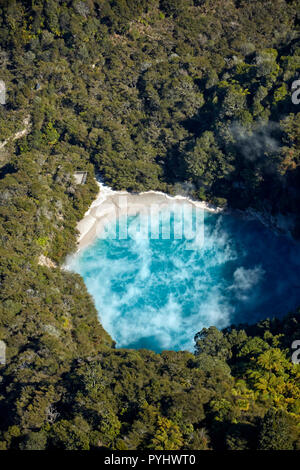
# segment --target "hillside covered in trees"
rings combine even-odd
[[[267,214],[281,213],[294,218],[294,237],[300,236],[300,107],[291,101],[291,84],[299,78],[300,60],[299,21],[299,0],[73,0],[0,0],[0,77],[6,85],[6,105],[0,105],[0,337],[7,344],[7,364],[0,366],[0,449],[300,449],[300,366],[291,363],[291,342],[300,338],[300,313],[291,314],[284,320],[267,320],[253,326],[233,326],[220,333],[214,326],[195,335],[195,353],[166,351],[159,355],[151,351],[118,349],[98,321],[96,309],[80,276],[60,269],[66,255],[76,250],[76,227],[98,191],[94,176],[98,171],[113,188],[134,191],[157,189],[173,194],[184,193],[195,198],[240,209],[253,208]],[[77,186],[73,173],[87,170],[87,183]],[[50,268],[40,261],[46,257],[53,261]]]

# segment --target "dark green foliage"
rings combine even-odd
[[[259,439],[258,449],[263,450],[293,450],[293,434],[291,433],[292,429],[289,417],[282,411],[274,410],[272,409],[267,412],[262,421]]]
[[[289,349],[293,340],[300,338],[299,312],[283,320],[266,321],[250,327],[229,328],[222,332],[212,327],[195,334],[195,353],[166,351],[159,355],[149,351],[118,350],[99,322],[96,310],[81,278],[60,268],[68,254],[76,249],[76,225],[96,195],[95,170],[114,188],[135,191],[156,189],[172,193],[188,191],[191,196],[224,205],[298,215],[300,199],[299,113],[290,98],[290,88],[299,67],[300,48],[297,39],[297,1],[261,0],[230,2],[206,0],[127,0],[1,1],[0,16],[0,73],[7,86],[7,104],[0,107],[0,141],[8,140],[0,150],[0,339],[7,343],[7,365],[0,368],[0,449],[58,449],[83,450],[104,448],[119,449],[299,449],[299,366],[291,363]],[[75,185],[74,171],[88,171],[86,185]],[[295,236],[300,234],[299,221],[295,225]]]

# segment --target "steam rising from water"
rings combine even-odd
[[[184,239],[178,240],[174,239],[171,226],[171,239],[147,239],[131,228],[135,218],[128,219],[130,238],[125,240],[111,239],[99,239],[69,261],[69,268],[82,275],[89,291],[94,298],[102,324],[116,342],[118,347],[147,348],[159,351],[166,349],[193,349],[193,337],[201,328],[213,325],[222,328],[234,323],[252,323],[268,316],[279,316],[296,307],[299,301],[300,246],[286,237],[276,235],[258,222],[246,220],[230,215],[220,215],[205,213],[205,224],[204,243],[196,244],[193,250],[187,248],[191,241]],[[164,217],[159,218],[160,231],[164,229]]]

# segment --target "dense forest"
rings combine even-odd
[[[300,339],[300,312],[291,313],[283,320],[272,319],[274,312],[266,312],[267,319],[256,325],[236,325],[219,332],[214,326],[195,333],[195,353],[167,351],[159,354],[146,350],[119,350],[99,322],[95,306],[80,276],[60,269],[66,255],[76,250],[77,225],[97,193],[95,174],[100,173],[112,188],[133,191],[157,189],[240,209],[252,208],[267,214],[281,213],[294,219],[294,237],[300,237],[300,106],[291,101],[291,84],[300,77],[299,0],[30,0],[0,0],[0,78],[6,85],[6,102],[0,109],[0,337],[7,345],[7,364],[0,366],[0,449],[203,449],[300,449],[300,366],[291,361],[291,343]],[[87,171],[87,183],[77,186],[73,174],[79,170]]]

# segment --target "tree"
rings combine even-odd
[[[212,326],[207,329],[203,328],[200,332],[196,334],[194,339],[196,343],[195,348],[195,354],[198,355],[204,353],[218,358],[224,360],[228,359],[231,355],[230,344],[222,332],[217,329],[216,327]]]
[[[258,449],[263,450],[293,450],[293,435],[291,431],[291,426],[290,421],[287,415],[284,411],[280,410],[270,409],[265,415],[263,419],[260,427],[260,431],[258,441]]]
[[[200,189],[202,185],[206,188],[210,189],[213,183],[220,178],[223,178],[232,171],[232,167],[222,152],[218,147],[214,134],[210,131],[206,131],[198,138],[196,140],[191,150],[186,152],[184,158],[187,169],[187,175]]]
[[[157,427],[154,435],[152,439],[151,438],[151,443],[149,447],[156,450],[178,450],[182,447],[183,443],[183,438],[178,426],[168,419],[163,417],[158,416],[157,423]]]
[[[47,441],[47,436],[45,432],[43,431],[39,431],[37,432],[30,432],[26,437],[24,442],[20,444],[20,449],[23,450],[44,450],[46,449]]]

